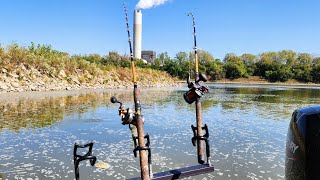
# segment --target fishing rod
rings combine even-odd
[[[205,163],[204,154],[204,142],[206,145],[206,155],[207,159],[206,160],[209,165],[210,165],[210,154],[209,139],[209,135],[208,126],[205,124],[202,128],[202,111],[201,98],[207,91],[208,93],[208,87],[206,86],[201,85],[200,82],[205,82],[207,81],[207,77],[199,72],[199,66],[197,50],[196,31],[196,29],[194,17],[192,13],[187,13],[189,14],[187,15],[192,17],[193,32],[194,38],[194,45],[193,49],[194,49],[195,71],[195,81],[191,83],[190,77],[190,73],[188,73],[187,82],[188,88],[189,88],[188,92],[184,93],[184,98],[187,103],[191,104],[196,101],[196,127],[192,126],[191,126],[194,136],[192,139],[193,146],[197,146],[198,164],[203,164]],[[202,132],[205,131],[205,134]]]
[[[124,5],[124,9],[126,20],[127,31],[128,37],[128,41],[130,49],[130,55],[132,72],[133,76],[134,92],[134,99],[135,109],[133,110],[124,107],[121,102],[117,100],[114,96],[110,99],[112,103],[119,103],[120,105],[118,109],[119,114],[121,117],[122,124],[124,125],[128,124],[132,134],[132,138],[134,143],[134,155],[137,156],[137,151],[139,151],[140,158],[141,178],[140,177],[129,179],[132,180],[147,180],[151,179],[155,180],[159,180],[178,179],[213,172],[214,168],[210,163],[209,158],[210,154],[209,147],[209,135],[207,126],[201,128],[201,107],[200,98],[196,98],[193,100],[191,96],[198,97],[197,93],[203,93],[208,91],[208,88],[199,84],[199,81],[206,81],[206,77],[203,75],[198,73],[198,68],[196,68],[196,78],[195,83],[190,82],[190,73],[188,80],[188,86],[190,89],[185,96],[186,101],[190,103],[191,101],[197,101],[197,125],[198,129],[193,126],[192,127],[194,134],[192,141],[194,146],[197,141],[199,149],[198,153],[201,160],[199,165],[184,167],[181,168],[153,174],[152,171],[150,142],[149,135],[144,136],[144,129],[143,125],[144,121],[141,112],[140,97],[140,93],[136,79],[135,65],[132,50],[129,25],[127,13],[125,3]],[[203,141],[207,142],[206,143],[207,164],[204,164],[203,155]],[[203,128],[206,132],[204,136],[202,132]]]
[[[150,141],[149,136],[144,134],[144,119],[141,111],[140,96],[140,92],[136,78],[135,61],[133,57],[132,45],[131,44],[130,31],[127,12],[126,8],[126,4],[124,2],[124,11],[125,15],[129,48],[130,46],[130,51],[131,67],[133,79],[133,84],[134,106],[134,111],[129,108],[125,109],[125,106],[113,96],[110,100],[113,103],[119,103],[120,105],[118,109],[119,114],[123,125],[129,125],[129,129],[131,130],[133,142],[134,142],[134,148],[133,152],[135,157],[137,157],[137,152],[139,151],[140,162],[141,174],[141,180],[148,180],[152,178],[151,157]]]

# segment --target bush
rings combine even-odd
[[[289,79],[293,77],[293,73],[291,72],[290,68],[286,67],[285,65],[274,62],[273,65],[273,70],[267,71],[265,73],[265,77],[268,81],[273,82],[281,81],[282,82],[288,81]]]
[[[313,67],[311,71],[311,73],[312,81],[316,83],[320,83],[320,65],[316,65],[318,66]]]
[[[293,67],[294,79],[295,79],[302,82],[308,82],[312,81],[311,72],[311,67],[305,66],[299,65],[301,66],[298,66],[294,68]]]
[[[246,77],[246,72],[245,68],[233,63],[227,62],[224,66],[226,78],[231,79],[236,79],[242,77]]]

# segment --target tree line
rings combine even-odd
[[[289,50],[284,50],[276,52],[265,52],[258,55],[248,54],[243,54],[239,56],[235,54],[231,53],[226,54],[222,60],[214,58],[212,54],[203,50],[198,50],[199,70],[201,73],[206,74],[209,80],[213,81],[225,78],[229,79],[246,78],[252,76],[259,76],[271,82],[284,82],[290,79],[294,79],[301,82],[309,82],[320,83],[320,57],[315,57],[307,53],[299,53]],[[48,45],[41,45],[35,46],[33,42],[30,47],[23,47],[16,44],[10,45],[6,48],[0,47],[0,65],[12,65],[22,61],[33,63],[38,66],[56,66],[61,67],[61,64],[67,68],[70,66],[74,67],[76,65],[80,67],[92,65],[97,65],[102,68],[107,69],[114,66],[121,67],[130,67],[130,59],[128,55],[122,55],[113,51],[104,56],[98,54],[82,55],[72,55],[54,50]],[[145,64],[141,59],[136,61],[137,66],[143,68],[149,68],[168,72],[171,76],[186,79],[188,72],[193,73],[194,67],[194,52],[180,52],[176,54],[174,58],[169,57],[168,53],[164,52],[159,54],[152,63]],[[53,59],[50,61],[47,59]]]
[[[198,51],[199,69],[200,72],[206,74],[211,81],[213,81],[225,78],[229,79],[246,78],[253,76],[259,76],[271,82],[278,82],[276,81],[284,82],[290,79],[294,79],[301,82],[311,82],[320,83],[320,57],[314,57],[310,54],[306,53],[299,53],[289,50],[284,50],[277,52],[265,52],[258,55],[248,54],[243,54],[239,56],[232,53],[227,53],[223,59],[215,59],[212,54],[203,50]],[[194,56],[193,52],[178,52],[174,58],[170,58],[166,52],[164,53],[160,53],[153,63],[149,64],[146,64],[141,61],[137,61],[137,66],[144,68],[150,68],[165,71],[171,75],[178,78],[183,79],[187,77],[188,72],[193,72],[194,66]],[[130,65],[129,57],[120,55],[116,52],[109,52],[108,56],[103,57],[96,55],[90,55],[82,57],[88,61],[124,67],[129,67]]]

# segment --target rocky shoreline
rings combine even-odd
[[[0,69],[0,93],[15,92],[38,91],[49,91],[68,90],[91,89],[109,89],[132,88],[132,82],[130,77],[124,77],[124,73],[120,73],[116,70],[112,70],[108,73],[104,75],[100,74],[99,76],[94,76],[88,72],[84,71],[85,72],[80,71],[76,74],[67,75],[64,70],[54,73],[45,73],[38,70],[34,68],[27,68],[23,65],[21,65],[15,70],[10,72],[4,68]],[[151,71],[147,76],[145,71],[140,78],[141,80],[139,82],[140,87],[163,87],[172,86],[176,84],[174,79],[167,74],[157,75],[153,75]],[[125,73],[130,73],[130,69],[124,70],[129,72]]]

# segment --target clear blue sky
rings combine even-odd
[[[193,42],[191,18],[185,15],[190,11],[194,13],[196,19],[198,44],[199,48],[209,51],[217,58],[223,58],[226,53],[235,53],[239,55],[246,53],[258,54],[267,51],[277,51],[285,49],[289,49],[299,52],[305,52],[320,56],[320,0],[170,0],[165,4],[151,9],[143,10],[143,38],[142,47],[146,50],[156,50],[157,53],[167,51],[172,58],[178,51],[192,51]],[[2,46],[15,42],[27,46],[32,42],[43,44],[50,44],[55,49],[73,54],[86,54],[97,53],[104,55],[111,51],[117,51],[122,54],[129,53],[122,2],[118,0],[0,0],[0,42]],[[130,24],[132,29],[132,13],[138,0],[126,0]]]

